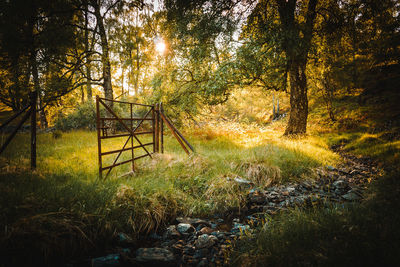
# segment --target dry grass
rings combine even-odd
[[[277,184],[281,182],[282,177],[280,168],[277,166],[269,166],[265,163],[253,162],[242,162],[238,167],[238,169],[245,173],[246,177],[256,184],[258,186],[262,187],[266,187],[272,184]]]

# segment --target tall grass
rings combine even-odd
[[[267,218],[266,222],[256,235],[249,235],[237,243],[232,254],[232,264],[238,266],[365,266],[398,266],[398,254],[400,250],[400,232],[398,226],[400,218],[398,213],[400,200],[398,174],[391,174],[375,183],[370,192],[370,198],[362,205],[330,205],[326,207],[316,207],[305,210],[295,209],[289,212],[282,213],[273,218]]]
[[[238,176],[252,181],[259,187],[310,177],[314,167],[335,163],[338,157],[328,150],[326,145],[319,139],[310,137],[304,140],[281,139],[278,132],[245,130],[229,135],[210,129],[188,133],[189,139],[198,152],[188,157],[171,136],[167,135],[165,139],[165,154],[159,154],[150,159],[143,159],[137,162],[136,171],[133,175],[119,177],[130,170],[130,164],[114,169],[106,180],[98,180],[98,165],[96,132],[76,131],[64,133],[57,140],[49,133],[38,134],[38,169],[32,173],[29,169],[29,134],[21,134],[12,142],[0,159],[0,195],[1,211],[0,220],[2,244],[12,250],[16,256],[21,253],[27,254],[26,258],[11,257],[10,260],[28,260],[48,259],[48,263],[61,256],[68,258],[98,251],[111,244],[117,232],[124,232],[134,237],[138,235],[159,230],[178,215],[199,216],[210,216],[216,213],[223,215],[226,211],[243,207],[246,193],[233,179]],[[111,140],[103,145],[103,151],[120,148],[125,140]],[[107,164],[112,164],[113,158],[104,158]],[[128,155],[122,155],[121,160],[127,159]],[[27,249],[27,243],[32,245]]]

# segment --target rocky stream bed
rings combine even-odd
[[[114,253],[101,257],[90,259],[90,265],[94,267],[116,266],[219,266],[227,264],[230,260],[226,257],[230,246],[241,234],[250,233],[262,222],[266,214],[273,215],[283,210],[295,207],[303,207],[313,205],[323,205],[330,202],[341,203],[359,201],[363,199],[363,195],[367,185],[371,180],[379,176],[379,170],[371,160],[340,153],[344,159],[344,163],[336,168],[331,166],[326,166],[315,170],[319,178],[314,181],[305,181],[301,182],[269,187],[265,189],[256,188],[251,182],[239,177],[233,178],[247,193],[247,206],[239,211],[234,211],[223,217],[216,216],[210,219],[177,217],[175,222],[166,228],[162,234],[153,233],[143,241],[143,247],[137,247],[126,234],[120,233],[117,240],[119,244]]]

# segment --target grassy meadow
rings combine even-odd
[[[356,92],[349,94],[342,92],[333,99],[333,105],[335,109],[336,121],[331,121],[326,110],[317,96],[310,99],[309,131],[311,136],[319,136],[320,140],[324,140],[329,147],[336,146],[346,153],[375,162],[384,176],[370,183],[364,199],[361,203],[345,204],[329,204],[305,208],[298,208],[266,218],[264,224],[254,233],[247,233],[237,243],[232,250],[230,257],[232,266],[398,266],[398,259],[400,234],[399,227],[400,179],[399,175],[400,163],[399,121],[400,111],[398,104],[399,95],[393,90],[385,94],[369,95],[365,103],[360,104],[360,94]],[[276,130],[281,121],[270,125]]]
[[[1,205],[1,222],[2,236],[5,240],[4,245],[20,253],[27,244],[20,239],[33,241],[35,249],[30,248],[26,250],[27,257],[43,257],[51,261],[52,257],[64,256],[68,258],[98,251],[111,244],[114,236],[119,232],[124,232],[134,237],[160,229],[177,216],[211,216],[216,213],[222,215],[232,209],[240,209],[245,203],[245,194],[232,179],[238,176],[251,180],[260,187],[307,178],[313,179],[313,168],[320,166],[333,165],[339,160],[338,156],[329,150],[325,141],[317,137],[310,137],[300,140],[280,138],[284,130],[268,128],[260,129],[239,123],[217,127],[210,126],[199,129],[192,129],[185,134],[196,149],[196,153],[190,156],[186,155],[172,135],[165,135],[165,153],[137,161],[135,175],[119,177],[130,170],[130,164],[115,168],[106,180],[99,180],[96,131],[74,131],[62,133],[59,138],[52,133],[42,133],[38,135],[37,145],[38,155],[38,169],[32,173],[29,169],[29,134],[19,133],[2,156],[0,161]],[[121,147],[125,141],[122,138],[103,143],[103,152]],[[104,158],[108,165],[113,162],[113,157]],[[125,159],[129,156],[122,154],[120,161]],[[64,249],[73,245],[74,249]],[[104,247],[95,244],[104,243]],[[141,138],[143,142],[151,141]]]
[[[60,261],[60,257],[66,261],[90,255],[100,255],[113,246],[118,233],[123,232],[138,240],[147,234],[161,230],[178,216],[209,217],[215,215],[224,216],[233,210],[239,210],[246,205],[246,194],[233,179],[238,176],[252,181],[256,187],[264,188],[272,185],[317,178],[313,169],[320,167],[335,166],[343,160],[329,148],[333,145],[340,145],[349,153],[370,157],[388,171],[397,169],[400,148],[398,140],[389,135],[398,128],[381,128],[378,120],[363,118],[364,114],[349,109],[343,110],[336,123],[329,122],[323,108],[311,105],[309,134],[300,138],[287,138],[282,136],[287,122],[287,117],[277,121],[272,121],[269,113],[264,112],[271,107],[267,97],[257,105],[237,105],[238,100],[246,102],[253,97],[242,92],[224,105],[218,107],[203,120],[210,123],[184,128],[184,134],[197,151],[188,157],[173,136],[167,132],[165,139],[165,154],[155,154],[153,159],[146,158],[136,161],[136,172],[132,175],[120,176],[130,171],[131,164],[116,167],[105,180],[98,179],[97,135],[95,131],[77,130],[59,133],[39,133],[37,142],[38,168],[32,172],[29,168],[29,133],[19,133],[0,158],[0,222],[2,251],[8,251],[8,260],[14,265],[32,261],[50,265]],[[252,264],[263,266],[267,261],[273,265],[320,264],[334,265],[352,263],[352,251],[357,252],[356,261],[366,251],[375,257],[383,251],[375,249],[385,243],[393,244],[390,234],[397,236],[395,225],[396,216],[392,216],[397,204],[395,191],[387,195],[383,190],[398,188],[396,174],[392,174],[372,185],[365,205],[316,207],[306,210],[295,210],[266,219],[264,226],[257,230],[257,235],[245,235],[231,253],[232,263],[240,266]],[[103,141],[103,152],[121,148],[126,138]],[[337,108],[351,106],[354,97],[337,100]],[[105,166],[113,162],[114,156],[105,156]],[[287,108],[287,99],[282,95],[282,112]],[[131,152],[124,152],[118,161],[126,160]],[[354,118],[362,124],[354,126],[347,118]],[[151,142],[150,138],[141,137],[143,143]],[[338,254],[344,262],[332,260]],[[231,112],[236,105],[239,112]],[[382,231],[390,231],[388,235],[382,235]],[[136,156],[144,153],[138,150]],[[26,257],[20,258],[22,252]]]

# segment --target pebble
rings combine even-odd
[[[173,254],[170,250],[163,248],[139,248],[136,252],[136,256],[135,260],[139,262],[146,263],[146,264],[169,263],[174,262],[175,258]]]
[[[211,235],[204,234],[199,236],[195,243],[196,248],[208,248],[214,245],[218,239],[218,238],[212,235]]]
[[[179,223],[176,227],[177,231],[182,234],[189,234],[195,232],[195,228],[190,224],[186,223]]]
[[[207,227],[203,227],[199,232],[202,234],[210,234],[215,231],[211,228]]]
[[[350,192],[342,196],[345,199],[349,201],[354,201],[359,200],[362,198],[359,195],[353,192]]]
[[[175,225],[170,225],[166,230],[163,235],[163,238],[164,240],[171,239],[179,238],[181,235],[179,231],[177,230]]]
[[[137,250],[135,261],[145,266],[212,266],[226,262],[224,258],[225,251],[245,232],[251,232],[254,227],[263,223],[264,214],[272,215],[292,207],[310,205],[325,205],[330,202],[341,203],[361,200],[364,187],[359,185],[366,182],[365,177],[372,177],[378,170],[357,163],[352,167],[345,168],[328,166],[316,169],[319,179],[315,181],[305,180],[299,183],[293,183],[285,185],[271,186],[265,189],[258,188],[249,180],[239,177],[228,180],[247,187],[247,206],[244,212],[244,217],[234,217],[231,222],[228,217],[224,219],[216,215],[209,219],[204,219],[185,217],[176,217],[176,224],[168,226],[162,236],[162,244],[159,235],[150,235],[158,247],[150,248],[141,248]],[[110,254],[109,256],[92,259],[93,266],[119,266],[120,254]],[[131,238],[121,232],[117,237],[121,243]],[[233,216],[243,216],[243,208],[240,215],[232,211]]]

